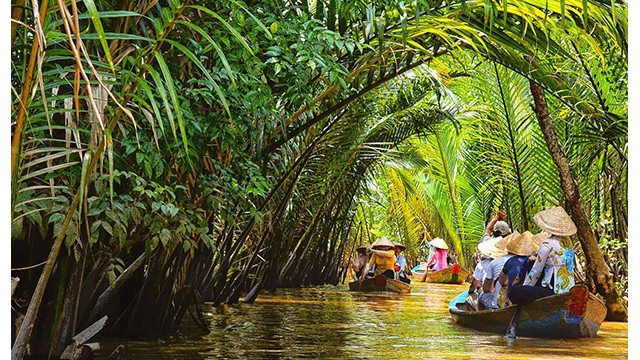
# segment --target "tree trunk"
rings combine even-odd
[[[17,22],[22,21],[23,17],[24,0],[16,0],[12,5],[12,9],[11,16],[12,20],[16,20],[11,22],[11,38],[10,42],[11,46],[13,46],[18,28],[19,23]]]
[[[533,108],[550,153],[558,170],[563,191],[570,205],[572,218],[577,228],[577,234],[585,256],[588,286],[592,292],[597,292],[605,298],[608,311],[607,320],[620,321],[627,321],[627,307],[615,289],[613,277],[598,246],[598,244],[585,211],[579,189],[570,169],[569,163],[557,139],[552,120],[549,115],[543,88],[535,82],[530,80],[530,88],[535,104]]]

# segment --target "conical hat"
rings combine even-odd
[[[438,237],[437,237],[432,240],[431,239],[430,245],[436,248],[440,249],[444,249],[444,250],[448,249],[448,247],[444,240]]]
[[[550,234],[544,231],[542,231],[539,233],[534,235],[532,239],[533,242],[535,247],[536,247],[536,251],[538,251],[540,245],[543,240],[551,236]]]
[[[577,229],[573,221],[562,207],[558,206],[545,210],[541,211],[534,215],[533,221],[543,230],[553,235],[564,236],[570,236],[576,233]]]
[[[394,248],[394,244],[384,236],[383,236],[375,242],[374,243],[372,246],[374,249],[378,247],[384,246],[388,246],[389,247]]]
[[[478,244],[478,251],[484,255],[489,257],[495,259],[507,254],[507,251],[501,250],[496,247],[496,243],[502,239],[502,237],[494,237],[496,238],[491,238],[485,241]]]
[[[358,252],[362,252],[366,251],[366,249],[371,247],[371,245],[367,242],[366,242],[362,244],[355,250]]]
[[[509,242],[518,237],[521,235],[518,231],[514,231],[514,232],[504,237],[495,244],[495,247],[501,251],[506,251],[506,246]]]
[[[525,256],[530,255],[536,251],[536,247],[533,241],[533,235],[530,231],[526,231],[518,236],[511,239],[506,245],[505,250],[509,253],[520,256]]]
[[[403,251],[407,248],[402,244],[397,242],[393,242],[395,248],[396,247],[401,249],[401,251]]]

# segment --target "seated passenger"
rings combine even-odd
[[[534,222],[544,231],[552,235],[541,241],[538,253],[531,270],[525,277],[523,285],[515,285],[511,288],[509,299],[515,304],[527,303],[539,298],[566,292],[575,284],[573,273],[573,248],[565,249],[561,244],[561,240],[570,244],[569,236],[575,234],[577,229],[572,220],[563,208],[558,206],[538,213],[534,216]],[[536,285],[540,279],[540,287]]]
[[[472,307],[477,310],[478,308],[478,298],[482,292],[482,285],[486,277],[486,272],[491,262],[494,258],[498,258],[505,254],[504,252],[497,252],[496,249],[495,244],[503,238],[497,237],[489,239],[484,242],[478,244],[477,249],[481,256],[481,259],[476,266],[473,273],[473,277],[468,292],[471,298],[467,300]]]
[[[444,269],[448,267],[448,260],[447,262],[448,254],[448,247],[442,238],[437,237],[433,239],[429,244],[434,247],[434,251],[433,255],[427,264],[427,270],[437,271]]]
[[[394,248],[396,259],[396,265],[397,269],[394,269],[398,275],[398,279],[403,282],[409,284],[411,283],[411,280],[407,278],[405,272],[406,264],[406,260],[403,256],[399,254],[407,248],[400,243],[394,242]]]
[[[480,240],[479,244],[488,241],[492,241],[491,245],[486,244],[484,248],[486,252],[489,248],[494,248],[495,243],[511,232],[509,225],[503,220],[506,219],[506,214],[503,210],[499,210],[486,226],[482,237]],[[488,268],[489,264],[494,258],[481,252],[478,245],[478,249],[480,260],[476,265],[474,272],[474,277],[472,280],[469,290],[470,295],[474,293],[483,284],[485,271]]]
[[[497,282],[498,277],[506,261],[514,255],[508,254],[505,249],[508,242],[520,235],[517,231],[493,243],[493,247],[488,250],[495,253],[500,256],[494,256],[486,270],[486,275],[482,284],[482,293],[479,297],[479,302],[483,305],[485,309],[492,309],[497,308],[497,295],[500,290],[500,286]],[[482,246],[485,243],[481,243]]]
[[[364,243],[358,247],[356,251],[357,253],[357,257],[354,262],[352,266],[354,273],[355,279],[358,280],[364,277],[365,273],[364,270],[369,259],[367,258],[369,257],[365,251],[372,246],[368,243]]]
[[[394,247],[395,248],[393,243],[383,236],[374,243],[371,248],[368,249],[367,252],[373,254],[367,268],[374,266],[375,266],[374,275],[376,276],[381,274],[389,278],[394,279],[394,266],[396,262]],[[366,269],[365,273],[369,271]]]
[[[481,256],[481,260],[477,264],[474,270],[471,284],[468,291],[471,294],[476,291],[481,291],[482,287],[481,286],[484,282],[486,276],[486,272],[492,260],[505,254],[506,253],[496,251],[495,245],[502,237],[498,237],[496,238],[492,238],[482,243],[478,243],[477,249]]]
[[[517,241],[507,244],[506,250],[510,253],[516,255],[506,262],[497,281],[506,289],[506,296],[509,296],[514,285],[522,285],[526,273],[530,270],[542,240],[550,235],[544,232],[538,234],[534,235],[530,231],[525,231]],[[530,265],[527,269],[528,262]]]

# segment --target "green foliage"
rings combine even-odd
[[[463,263],[469,259],[489,217],[499,208],[506,208],[513,228],[522,230],[535,211],[563,199],[554,168],[529,107],[528,78],[544,85],[561,140],[575,166],[594,225],[604,220],[602,245],[617,274],[627,266],[622,257],[626,240],[627,191],[627,111],[626,6],[576,1],[549,4],[543,1],[354,1],[159,2],[152,6],[88,0],[78,4],[78,30],[52,4],[43,20],[43,33],[38,33],[29,11],[12,47],[12,121],[24,104],[24,125],[12,187],[12,244],[18,254],[46,251],[60,233],[78,264],[83,260],[112,285],[133,260],[145,253],[156,276],[135,277],[143,291],[120,295],[132,304],[151,298],[168,313],[156,319],[179,318],[191,299],[184,291],[206,291],[215,303],[238,301],[240,294],[259,283],[265,288],[337,281],[343,260],[354,244],[386,234],[407,244],[410,257],[417,261],[425,238],[446,237]],[[25,88],[33,39],[41,34],[47,42],[46,52],[39,52],[31,87]],[[87,53],[74,51],[75,41],[81,41]],[[18,103],[21,91],[29,95],[25,104]],[[152,289],[173,289],[158,296]],[[65,25],[70,25],[72,43],[68,39]],[[534,56],[532,66],[522,55]]]

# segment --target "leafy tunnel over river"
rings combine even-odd
[[[426,258],[425,240],[442,237],[450,244],[453,259],[473,269],[475,248],[487,222],[498,209],[504,209],[513,230],[537,232],[532,216],[543,209],[562,204],[579,228],[573,239],[579,279],[606,300],[609,320],[627,321],[628,94],[627,5],[622,1],[540,1],[536,0],[474,1],[421,0],[412,2],[343,0],[215,1],[164,0],[145,2],[12,0],[11,62],[12,109],[11,208],[12,358],[59,357],[75,335],[105,316],[109,318],[99,336],[154,339],[176,334],[185,322],[208,331],[211,342],[229,338],[209,328],[225,318],[214,310],[236,312],[254,327],[237,329],[239,337],[259,330],[269,318],[269,303],[288,308],[296,321],[313,321],[314,301],[327,300],[329,332],[338,334],[327,357],[351,349],[373,357],[372,349],[351,348],[348,339],[362,340],[355,326],[375,333],[378,326],[395,327],[393,320],[370,324],[357,311],[377,315],[378,306],[412,310],[399,323],[411,329],[405,348],[431,346],[436,352],[446,347],[433,338],[420,338],[417,329],[444,321],[446,308],[432,308],[424,315],[419,307],[446,303],[450,288],[426,287],[402,300],[349,295],[342,292],[356,247],[384,236],[404,244],[410,268]],[[626,345],[626,324],[605,323],[603,337],[596,339],[605,358]],[[446,339],[470,339],[465,331],[446,326]],[[288,307],[288,300],[301,304],[309,314],[297,313]],[[294,356],[287,344],[274,350],[283,357]],[[353,319],[342,329],[336,319],[342,316]],[[242,349],[234,347],[229,356],[242,356]],[[233,308],[241,301],[260,305]],[[287,332],[272,335],[286,340]],[[392,355],[392,344],[382,350]]]

